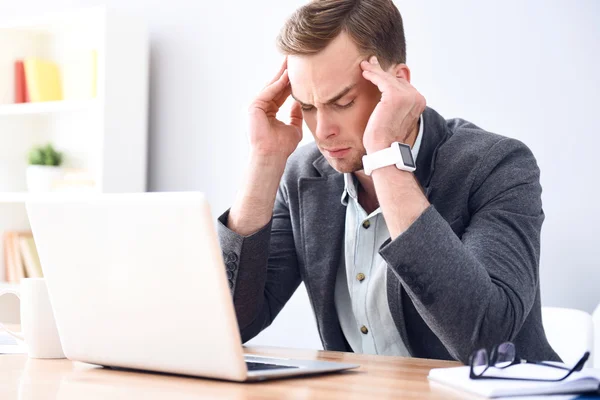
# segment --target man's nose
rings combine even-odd
[[[326,112],[317,111],[317,118],[316,135],[319,140],[323,141],[331,138],[337,136],[339,133],[339,125],[331,115]]]

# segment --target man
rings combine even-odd
[[[219,234],[243,342],[252,338],[271,323],[301,282],[305,282],[324,348],[330,350],[460,360],[466,363],[472,351],[507,341],[514,342],[521,357],[540,360],[560,360],[546,340],[541,319],[539,276],[540,232],[543,218],[539,172],[534,156],[522,142],[486,132],[461,118],[447,121],[427,106],[422,95],[410,84],[410,71],[406,64],[402,18],[391,0],[315,0],[296,11],[282,29],[277,45],[287,58],[272,82],[259,94],[249,109],[251,153],[246,179],[232,208],[219,218]],[[277,110],[291,94],[295,100],[289,125],[276,119]],[[312,132],[316,143],[295,150],[302,136],[303,119]],[[366,172],[362,160],[370,166]]]

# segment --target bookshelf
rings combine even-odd
[[[26,192],[16,192],[10,193],[6,192],[8,193],[0,193],[0,204],[6,204],[25,203],[30,194]]]
[[[99,107],[100,103],[95,99],[89,100],[70,100],[33,103],[11,104],[6,104],[0,105],[0,117],[8,117],[12,116],[16,117],[21,116],[31,116],[47,114],[57,114],[62,112],[81,111],[92,110]]]
[[[17,284],[4,282],[0,282],[0,291],[2,291],[4,289],[11,289],[15,290],[18,289],[19,285]]]
[[[86,171],[95,183],[86,190],[100,193],[135,192],[146,192],[149,50],[148,33],[143,21],[105,6],[99,6],[31,17],[15,21],[3,21],[0,16],[0,153],[0,234],[6,230],[23,231],[31,230],[25,207],[26,200],[37,194],[27,192],[26,178],[27,154],[32,146],[50,143],[64,155],[63,167]],[[49,102],[14,104],[14,62],[25,57],[37,57],[54,61],[61,67],[78,54],[93,51],[96,55],[96,96],[88,98],[75,98]],[[17,285],[5,283],[4,249],[0,240],[0,289]]]

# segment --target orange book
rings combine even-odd
[[[4,271],[4,279],[6,282],[10,282],[11,278],[11,271],[9,263],[10,258],[9,255],[8,236],[8,232],[5,231],[3,234],[3,249]]]
[[[20,232],[9,231],[4,233],[4,247],[6,271],[6,281],[12,283],[20,283],[21,280],[26,277],[24,264],[20,248]]]
[[[13,232],[7,231],[3,234],[4,257],[5,265],[5,280],[10,283],[16,283],[16,274],[14,266],[14,253],[12,242]]]
[[[25,276],[25,270],[23,262],[23,259],[21,255],[19,239],[19,232],[13,232],[11,236],[11,240],[13,259],[13,264],[14,268],[13,271],[15,274],[15,282],[19,284]]]
[[[29,102],[26,81],[25,70],[23,60],[19,60],[14,62],[14,89],[15,103],[24,103]]]

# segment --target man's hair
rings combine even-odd
[[[287,55],[308,55],[317,53],[324,49],[330,42],[342,32],[346,32],[357,46],[360,52],[367,57],[374,55],[378,58],[380,64],[385,68],[392,64],[406,63],[406,45],[402,19],[399,11],[391,0],[314,0],[297,10],[285,23],[277,39],[277,46],[281,52]]]

